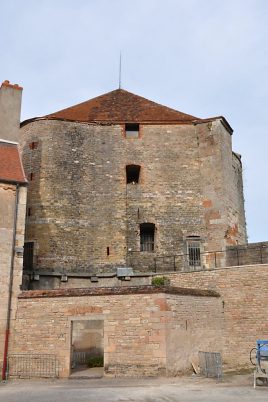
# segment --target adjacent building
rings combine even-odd
[[[20,117],[20,110],[21,88],[16,85],[12,85],[5,81],[0,88],[0,248],[1,252],[0,265],[0,367],[5,374],[6,368],[11,323],[15,318],[17,303],[17,297],[20,291],[22,280],[23,254],[27,187],[27,180],[25,176],[21,160],[17,143],[11,140],[18,138]],[[12,104],[11,108],[8,107]]]

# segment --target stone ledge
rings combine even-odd
[[[204,290],[187,288],[183,288],[168,286],[158,286],[146,285],[142,286],[105,287],[81,288],[56,289],[44,290],[32,290],[20,292],[19,299],[43,298],[66,297],[96,296],[118,295],[151,294],[163,293],[167,294],[180,295],[190,296],[213,297],[220,297],[220,294],[218,292],[211,290]]]

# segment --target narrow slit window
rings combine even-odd
[[[133,123],[128,123],[126,124],[125,125],[125,134],[126,138],[139,138],[139,124]]]
[[[33,270],[33,266],[34,248],[34,242],[25,242],[24,245],[24,251],[23,266],[24,270]]]
[[[140,251],[154,252],[155,240],[155,225],[151,223],[142,223],[144,224],[140,224]]]
[[[193,268],[193,269],[202,267],[201,266],[201,245],[200,238],[198,237],[187,238],[187,250],[188,262],[189,266]]]
[[[29,145],[29,147],[32,151],[33,150],[38,148],[38,142],[37,141],[33,141],[35,142],[31,142]]]
[[[127,165],[126,168],[126,180],[127,184],[131,184],[130,183],[134,184],[138,184],[139,182],[140,170],[140,166],[138,165]]]

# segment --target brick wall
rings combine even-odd
[[[235,267],[215,270],[173,274],[168,275],[171,280],[172,285],[183,287],[189,287],[199,289],[213,289],[220,293],[223,303],[223,309],[224,325],[221,334],[223,341],[223,355],[226,368],[252,367],[249,361],[249,352],[255,345],[257,339],[268,339],[267,307],[268,299],[267,287],[268,279],[268,264],[258,265]]]
[[[16,321],[12,330],[10,353],[27,353],[56,354],[60,364],[60,376],[65,377],[69,375],[70,367],[71,339],[71,325],[73,321],[90,320],[104,320],[104,357],[105,371],[107,375],[116,375],[135,376],[165,374],[174,374],[188,370],[191,366],[191,361],[196,358],[198,349],[208,349],[212,344],[214,348],[221,349],[221,344],[219,333],[222,318],[221,303],[218,295],[214,292],[208,292],[163,288],[159,289],[151,286],[124,288],[68,289],[23,292],[19,299]]]

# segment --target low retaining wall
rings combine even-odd
[[[247,367],[252,367],[249,360],[249,352],[255,345],[257,339],[268,339],[268,321],[267,317],[268,305],[268,264],[257,265],[234,267],[206,271],[202,271],[187,273],[165,274],[171,279],[171,285],[175,286],[197,288],[195,289],[203,288],[217,291],[221,294],[223,306],[223,328],[222,332],[223,344],[223,355],[225,368],[236,369]]]
[[[76,320],[104,320],[104,357],[105,373],[110,375],[139,376],[166,374],[176,375],[187,370],[191,367],[191,361],[197,359],[198,350],[222,351],[222,339],[220,335],[223,324],[222,303],[218,293],[214,291],[205,291],[167,287],[140,286],[136,287],[76,289],[63,289],[43,291],[26,291],[19,296],[16,320],[12,329],[9,354],[15,354],[20,353],[55,354],[59,363],[59,377],[68,377],[70,373],[72,323]]]

